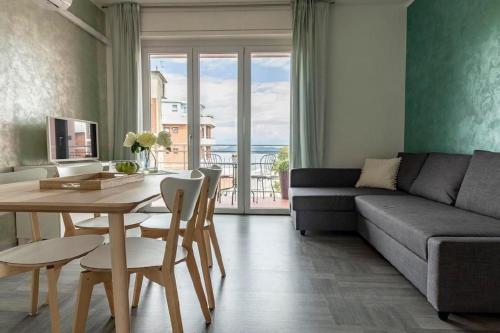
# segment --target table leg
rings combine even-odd
[[[38,310],[39,288],[39,283],[40,269],[34,269],[32,273],[31,297],[31,306],[30,315],[33,316],[37,315]],[[41,240],[41,235],[39,222],[37,213],[31,213],[30,216],[31,220],[32,234],[32,240],[33,242]]]
[[[125,241],[125,235],[124,218],[123,214],[109,214],[110,230],[111,257],[113,294],[115,318],[116,333],[126,333],[130,332],[130,324],[129,301],[128,293],[129,285],[129,276],[127,272]]]

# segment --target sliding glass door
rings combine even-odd
[[[172,171],[191,169],[201,166],[220,165],[223,170],[216,207],[218,212],[239,213],[288,213],[288,202],[286,198],[287,177],[284,168],[289,138],[289,86],[290,56],[287,48],[254,48],[234,47],[170,49],[160,48],[143,49],[143,79],[144,99],[143,128],[154,132],[165,130],[171,133],[173,144],[171,151],[158,151],[159,168]]]
[[[250,119],[248,132],[250,136],[250,155],[248,160],[250,181],[247,191],[249,198],[247,211],[261,212],[284,211],[289,210],[288,195],[288,150],[290,131],[290,52],[267,51],[262,49],[247,52],[247,66],[249,72],[248,93],[248,106]]]
[[[199,79],[198,85],[199,89],[199,115],[198,115],[200,131],[199,150],[199,165],[204,166],[218,165],[222,167],[222,176],[219,186],[219,196],[216,204],[217,208],[241,213],[243,211],[238,192],[239,179],[238,175],[240,162],[239,145],[240,141],[238,126],[238,113],[241,108],[239,83],[240,72],[239,68],[241,51],[237,49],[230,49],[226,51],[214,49],[202,49],[195,53],[197,56]]]

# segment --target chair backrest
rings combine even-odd
[[[212,199],[215,197],[217,189],[222,173],[222,169],[219,165],[215,165],[210,166],[212,167],[202,168],[197,169],[205,175],[204,176],[209,178],[208,198]]]
[[[163,265],[166,269],[172,267],[175,261],[179,234],[180,220],[188,221],[188,226],[196,220],[196,214],[202,186],[205,181],[205,177],[200,171],[192,171],[189,177],[169,177],[163,180],[160,185],[161,193],[166,205],[172,213],[172,216],[165,251]]]
[[[59,177],[63,177],[74,176],[84,174],[94,173],[101,172],[103,169],[101,162],[93,162],[79,165],[58,165],[57,170]]]
[[[204,153],[203,164],[203,165],[208,167],[209,166],[213,165],[222,164],[223,160],[222,156],[214,153],[206,153],[205,155]]]
[[[183,191],[183,204],[181,211],[180,219],[184,221],[188,221],[192,218],[195,211],[195,207],[198,199],[204,176],[201,172],[195,170],[191,172],[188,177],[178,176],[167,177],[160,184],[162,196],[168,209],[173,212],[176,195],[178,191]]]
[[[37,180],[43,179],[47,177],[47,170],[43,168],[32,168],[34,169],[29,169],[18,171],[12,172],[0,173],[0,184],[6,184],[26,181]]]
[[[260,162],[260,170],[262,175],[270,176],[272,173],[272,168],[276,160],[276,155],[274,154],[266,154],[261,157]]]

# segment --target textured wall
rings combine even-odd
[[[47,115],[77,118],[98,121],[102,129],[106,128],[106,93],[105,46],[62,16],[39,5],[43,1],[29,0],[0,0],[0,138],[0,167],[6,166],[39,164],[47,162],[45,123]],[[102,32],[104,26],[104,13],[87,0],[74,0],[71,11]],[[106,158],[105,146],[105,131],[101,131],[101,152]]]
[[[361,167],[366,157],[378,158],[393,157],[403,149],[404,135],[404,100],[406,9],[403,5],[350,5],[334,4],[331,13],[330,56],[329,69],[330,88],[328,100],[329,111],[326,117],[327,128],[325,142],[325,167]]]
[[[486,149],[500,151],[500,0],[417,0],[408,10],[406,113],[405,151],[436,151],[470,153],[475,149]]]

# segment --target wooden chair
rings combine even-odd
[[[35,168],[14,172],[0,173],[0,184],[16,183],[17,182],[30,181],[43,179],[47,177],[47,170],[43,168]],[[32,269],[31,301],[29,314],[32,316],[36,315],[38,311],[39,277],[40,269]],[[31,215],[32,237],[32,241],[37,241],[41,240],[41,235],[36,213]]]
[[[222,170],[219,166],[214,165],[210,168],[202,168],[198,169],[209,179],[209,188],[207,198],[207,212],[204,223],[197,225],[194,235],[194,241],[197,243],[200,254],[200,258],[207,296],[208,304],[210,309],[215,309],[215,301],[210,274],[209,268],[212,264],[211,245],[212,244],[222,277],[225,277],[225,270],[213,220],[216,201],[218,196],[217,189],[219,181],[221,176]],[[141,236],[149,238],[159,238],[166,239],[170,231],[169,226],[162,223],[162,221],[152,217],[151,219],[141,224]],[[140,295],[140,291],[142,284],[142,277],[137,276],[134,295]],[[180,227],[180,234],[184,235],[186,231],[185,225]]]
[[[57,283],[58,278],[61,268],[72,260],[83,256],[96,248],[104,242],[104,237],[97,235],[84,235],[78,236],[36,241],[32,243],[19,246],[0,252],[0,269],[3,277],[9,273],[18,273],[26,271],[39,272],[44,266],[47,270],[48,284],[48,297],[51,319],[52,333],[60,333],[60,323],[58,306]],[[36,293],[38,295],[38,280],[37,282]]]
[[[98,213],[95,213],[93,218],[88,219],[74,223],[70,213],[63,213],[62,215],[65,228],[64,236],[70,236],[90,234],[94,234],[103,235],[109,233],[109,221],[107,216],[102,216]],[[57,165],[57,170],[59,177],[64,177],[90,173],[102,172],[102,164],[99,162],[94,162],[86,164],[74,166],[62,165]],[[140,213],[131,213],[129,214],[125,214],[124,225],[126,230],[139,227],[139,225],[150,217],[148,214]]]
[[[192,247],[193,237],[196,224],[202,223],[206,212],[205,202],[208,191],[208,182],[200,171],[192,171],[191,178],[169,177],[162,181],[161,190],[163,198],[167,206],[173,213],[170,223],[171,231],[165,241],[161,240],[136,237],[126,239],[126,250],[128,274],[136,273],[146,277],[164,287],[173,331],[177,333],[183,332],[174,268],[180,263],[186,262],[206,323],[211,323],[211,318]],[[111,297],[113,292],[110,288],[111,276],[111,258],[109,245],[102,245],[81,260],[81,266],[86,270],[81,274],[76,313],[74,320],[73,332],[84,332],[93,286],[100,283],[104,283]],[[180,220],[187,221],[187,228],[181,246],[178,246]],[[112,316],[113,314],[113,302],[109,303]],[[168,220],[163,222],[168,225]]]

